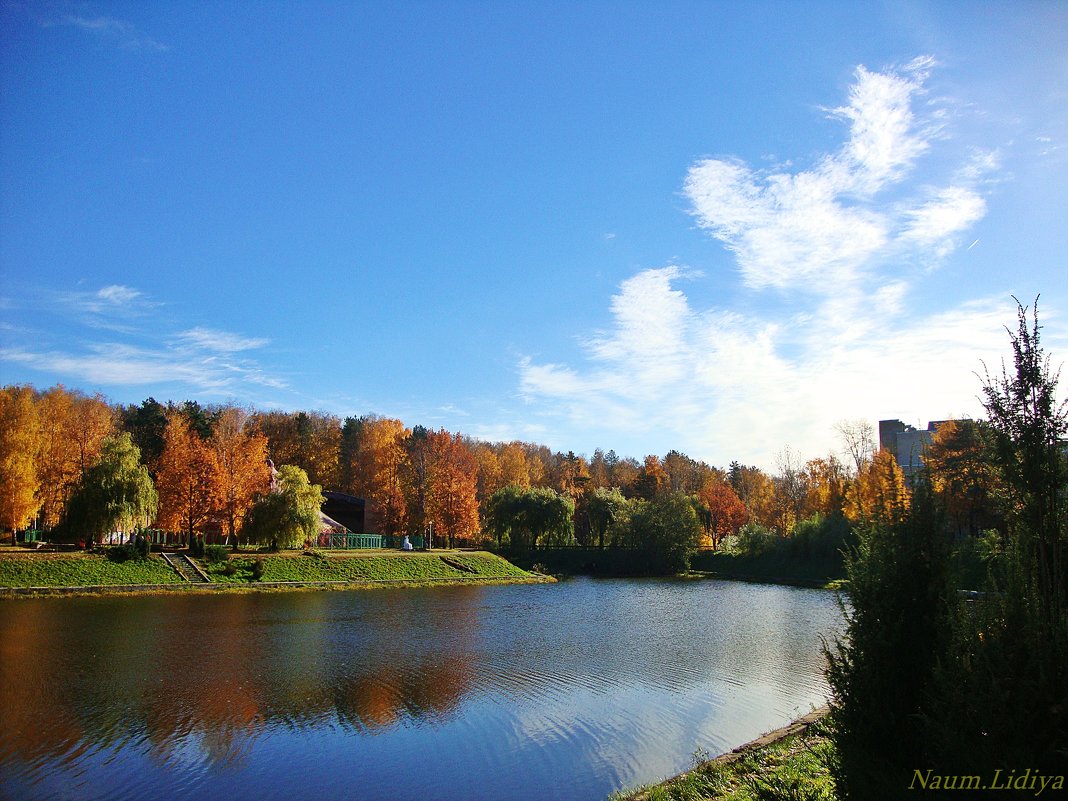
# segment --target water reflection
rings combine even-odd
[[[15,797],[206,797],[351,797],[355,779],[364,798],[404,797],[428,792],[443,798],[600,798],[619,786],[652,780],[681,768],[695,748],[722,751],[763,731],[823,697],[817,636],[835,626],[834,597],[812,591],[731,583],[579,580],[554,586],[474,587],[352,593],[30,600],[9,604],[0,620],[0,782]]]

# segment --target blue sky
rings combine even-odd
[[[372,412],[494,440],[519,438],[588,454],[598,447],[637,457],[675,448],[720,466],[734,459],[771,468],[784,447],[809,458],[839,447],[833,425],[844,418],[926,420],[979,413],[977,371],[1006,355],[1013,294],[1028,302],[1039,292],[1047,345],[1059,363],[1068,351],[1068,5],[1050,3],[144,3],[2,2],[0,19],[0,382],[74,386],[128,404],[151,396],[358,415]]]

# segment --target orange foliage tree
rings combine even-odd
[[[91,397],[56,385],[43,393],[37,398],[38,414],[41,423],[42,439],[39,460],[40,494],[42,522],[46,527],[54,527],[62,519],[69,499],[81,479],[100,457],[105,440],[116,432],[115,412],[99,394]]]
[[[996,467],[989,457],[981,423],[965,419],[947,421],[939,425],[925,454],[924,461],[934,489],[943,500],[948,517],[959,534],[977,534],[984,529],[1003,525],[996,512],[994,498],[1004,493]]]
[[[345,472],[349,475],[348,491],[370,501],[383,533],[397,536],[406,531],[408,526],[408,511],[404,491],[403,479],[407,454],[405,446],[411,433],[400,420],[371,415],[355,421],[356,431],[347,453],[348,462]]]
[[[159,508],[158,525],[169,530],[185,531],[191,540],[196,532],[209,520],[222,501],[222,477],[218,459],[213,448],[192,430],[186,417],[177,411],[168,412],[168,423],[164,438],[164,448],[157,466],[156,486],[159,496]]]
[[[41,426],[41,447],[39,461],[41,516],[43,525],[48,528],[58,525],[62,518],[69,498],[80,477],[78,459],[69,437],[70,421],[73,415],[73,394],[61,386],[54,386],[40,395],[37,404]]]
[[[841,514],[845,504],[845,497],[848,480],[845,466],[835,456],[831,455],[825,458],[810,459],[804,466],[804,482],[806,487],[805,518],[818,514],[827,517]]]
[[[247,427],[248,412],[236,407],[227,407],[219,411],[209,443],[215,455],[219,470],[218,493],[220,515],[228,541],[237,546],[237,536],[246,514],[257,497],[269,489],[271,476],[267,461],[267,438],[262,434]]]
[[[453,547],[458,540],[477,536],[479,529],[479,511],[477,499],[478,464],[474,454],[463,438],[443,430],[428,431],[418,441],[413,459],[418,468],[417,473],[422,486],[414,486],[413,498],[422,500],[422,522],[432,525],[436,535],[445,537],[449,547]]]
[[[100,457],[105,440],[112,436],[116,431],[116,412],[99,393],[91,397],[74,392],[71,413],[68,425],[68,436],[76,455],[79,479]]]
[[[910,505],[910,495],[903,471],[890,451],[881,448],[869,462],[862,464],[861,470],[847,491],[845,510],[847,516],[854,522],[882,522],[891,524],[903,521]]]
[[[524,488],[531,486],[531,478],[526,451],[520,443],[514,441],[500,446],[498,457],[500,487],[513,485]]]
[[[251,425],[268,438],[270,456],[276,465],[289,464],[301,467],[307,474],[310,480],[327,488],[338,488],[341,484],[341,426],[339,418],[320,412],[302,412],[290,413],[277,411],[255,413],[251,417]]]
[[[649,501],[653,500],[669,489],[669,478],[658,457],[654,455],[649,455],[645,457],[644,463],[631,483],[630,490],[633,496]]]
[[[25,528],[31,523],[39,508],[37,493],[39,486],[36,462],[41,446],[41,431],[32,388],[24,386],[12,386],[0,389],[0,528],[11,531],[14,545],[16,530]]]
[[[777,520],[775,498],[775,489],[771,478],[763,471],[756,467],[744,466],[732,461],[728,473],[728,480],[735,492],[745,505],[751,519],[767,527],[775,527]]]
[[[749,515],[747,509],[729,483],[710,477],[696,494],[699,502],[698,517],[704,530],[704,537],[713,549],[718,548],[720,543],[725,537],[735,534],[748,521]]]

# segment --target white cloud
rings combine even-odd
[[[684,187],[699,225],[735,255],[743,284],[750,289],[789,289],[789,311],[736,312],[720,307],[696,308],[679,285],[699,276],[674,265],[643,271],[623,282],[611,301],[612,327],[584,338],[585,362],[579,366],[521,361],[520,392],[541,414],[574,431],[593,432],[615,443],[635,432],[717,463],[738,459],[774,468],[776,454],[789,445],[812,457],[834,447],[834,424],[864,414],[877,418],[899,417],[909,421],[980,412],[978,370],[1008,349],[1004,324],[1013,317],[1008,295],[971,302],[938,314],[916,314],[918,265],[937,266],[962,244],[963,234],[987,213],[981,189],[1000,162],[996,151],[960,153],[942,183],[912,176],[935,145],[951,150],[941,116],[927,106],[923,117],[913,111],[934,61],[923,57],[900,69],[877,73],[858,67],[847,104],[830,112],[850,125],[843,145],[807,170],[755,170],[735,158],[704,159],[689,170]]]
[[[937,114],[920,119],[911,108],[935,62],[925,56],[896,71],[877,73],[858,66],[848,105],[832,109],[831,115],[850,124],[848,138],[838,151],[823,157],[811,169],[792,172],[756,170],[736,159],[705,159],[692,166],[683,185],[698,224],[736,255],[744,283],[753,290],[771,287],[821,294],[835,293],[870,276],[875,258],[921,245],[932,246],[928,255],[934,260],[946,257],[956,244],[952,236],[984,215],[985,204],[972,186],[996,166],[996,154],[978,154],[960,171],[952,186],[930,189],[920,199],[902,202],[879,197],[889,189],[899,187],[942,132]]]
[[[881,287],[862,301],[823,304],[812,313],[776,323],[719,309],[697,310],[670,283],[677,269],[649,270],[630,280],[651,289],[643,299],[624,288],[613,298],[614,329],[586,342],[590,362],[585,373],[561,365],[522,363],[521,392],[570,428],[600,430],[658,432],[671,447],[685,447],[695,456],[722,463],[735,458],[773,467],[775,455],[786,445],[798,447],[805,456],[819,455],[834,445],[834,423],[863,411],[880,417],[925,418],[978,412],[976,372],[984,359],[996,361],[1006,350],[1005,322],[1013,312],[1006,298],[986,299],[940,314],[911,319],[902,314],[906,287],[899,283]],[[640,308],[647,301],[652,308],[668,303],[675,311],[658,334],[673,349],[669,370],[649,357],[641,337],[648,328]],[[854,326],[863,333],[853,336],[838,335]]]
[[[231,353],[260,348],[268,344],[270,340],[263,338],[251,338],[224,331],[201,327],[197,327],[180,333],[177,338],[181,343],[213,351],[224,353]]]
[[[976,191],[964,187],[952,186],[938,191],[930,200],[904,213],[905,222],[900,238],[902,242],[928,249],[936,259],[943,259],[959,245],[955,235],[968,229],[986,214],[986,202]]]

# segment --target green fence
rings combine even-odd
[[[349,532],[342,533],[321,533],[317,540],[317,547],[325,548],[348,549],[383,548],[383,539],[381,535],[369,534],[360,534]]]

